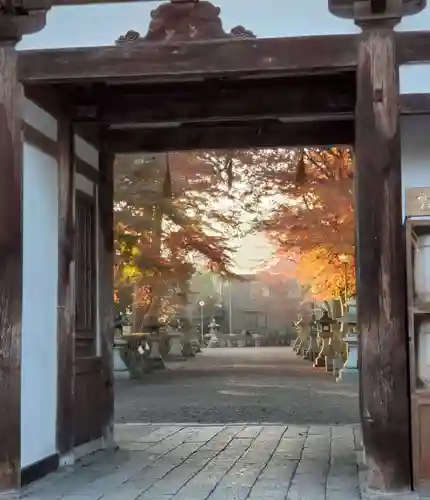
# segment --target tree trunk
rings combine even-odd
[[[164,288],[162,281],[162,275],[161,271],[157,271],[159,274],[152,289],[152,299],[150,307],[147,313],[146,322],[152,326],[158,324],[161,310],[161,301]],[[154,206],[154,214],[152,231],[151,242],[151,252],[157,262],[161,262],[161,250],[163,213],[160,206]]]

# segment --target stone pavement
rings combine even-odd
[[[120,447],[117,451],[101,452],[86,458],[71,468],[55,473],[32,485],[22,493],[27,500],[243,500],[359,500],[357,453],[361,442],[359,427],[352,425],[329,426],[315,425],[308,426],[256,425],[161,425],[128,424],[117,426],[115,438]]]

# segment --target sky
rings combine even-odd
[[[234,263],[236,268],[239,273],[246,274],[250,273],[258,267],[267,263],[272,260],[272,257],[277,247],[273,245],[263,233],[257,233],[246,236],[240,240],[240,246],[235,256]]]
[[[142,0],[138,2],[88,5],[68,7],[53,7],[48,14],[46,28],[37,34],[26,36],[19,46],[20,49],[108,45],[113,45],[115,40],[121,35],[132,29],[146,35],[150,18],[150,11],[162,2]],[[221,8],[224,28],[229,31],[233,26],[242,25],[251,30],[259,37],[301,36],[354,33],[361,31],[350,20],[340,19],[330,14],[327,6],[328,0],[212,0],[213,3]],[[402,31],[409,30],[428,30],[430,25],[430,5],[418,15],[406,17],[397,29]]]
[[[132,29],[145,35],[150,21],[150,11],[162,2],[142,1],[117,4],[101,4],[67,7],[53,7],[49,12],[47,18],[47,26],[39,33],[25,37],[19,46],[20,49],[113,45],[115,40],[121,35]],[[213,0],[213,3],[221,8],[221,16],[226,32],[239,24],[255,32],[258,37],[296,36],[354,33],[359,31],[351,21],[339,19],[328,12],[327,0]]]

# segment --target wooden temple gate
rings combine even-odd
[[[115,47],[25,51],[18,54],[14,46],[23,35],[43,29],[52,0],[25,0],[18,5],[13,1],[0,2],[0,363],[0,490],[14,489],[20,486],[20,350],[22,294],[22,202],[21,197],[23,140],[20,108],[22,93],[57,118],[59,126],[57,150],[59,183],[58,398],[57,425],[57,446],[60,456],[72,451],[76,438],[74,415],[79,401],[76,369],[74,289],[75,241],[74,178],[75,169],[74,134],[78,133],[100,151],[98,205],[101,217],[98,263],[102,309],[102,343],[98,364],[89,366],[82,372],[98,374],[85,401],[98,394],[96,407],[88,416],[93,430],[84,428],[83,433],[108,434],[112,426],[113,400],[111,364],[113,228],[113,159],[115,153],[196,149],[328,145],[354,145],[356,157],[357,246],[359,323],[361,355],[361,414],[370,485],[385,492],[411,487],[410,403],[407,370],[406,295],[401,198],[401,187],[399,65],[430,60],[430,33],[395,33],[394,27],[404,15],[419,12],[426,2],[403,0],[328,0],[332,14],[350,18],[363,29],[360,35],[315,36],[296,38],[259,39],[241,26],[226,34],[222,28],[219,10],[204,0],[171,0],[156,10],[146,37],[132,31],[121,37]],[[57,4],[93,3],[89,0],[53,0]],[[418,104],[409,100],[408,108]]]

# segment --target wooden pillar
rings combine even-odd
[[[17,80],[17,54],[13,44],[3,43],[0,39],[0,492],[17,489],[20,485],[20,431],[21,389],[20,376],[21,354],[22,298],[22,193],[22,153],[23,145],[21,129],[21,87]]]
[[[103,388],[104,393],[103,400],[102,417],[105,442],[107,446],[112,443],[114,408],[113,375],[113,363],[112,350],[114,335],[114,281],[113,277],[114,267],[114,217],[113,212],[114,190],[114,155],[103,151],[100,154],[100,179],[98,193],[99,235],[98,241],[99,277],[98,283],[99,289],[99,319],[100,323]]]
[[[75,179],[74,144],[73,126],[67,117],[62,117],[58,122],[58,217],[59,223],[58,230],[59,246],[58,305],[58,391],[57,414],[57,447],[61,456],[65,457],[72,451],[74,443],[74,350],[75,310],[75,293],[74,289],[75,273],[74,268],[75,260]]]
[[[407,352],[405,261],[402,222],[400,137],[399,132],[399,105],[398,68],[392,24],[379,23],[364,27],[359,44],[357,79],[356,133],[356,197],[358,224],[357,248],[358,284],[358,319],[360,338],[361,395],[363,432],[367,463],[369,470],[368,485],[382,491],[406,489],[411,486],[411,464]]]

